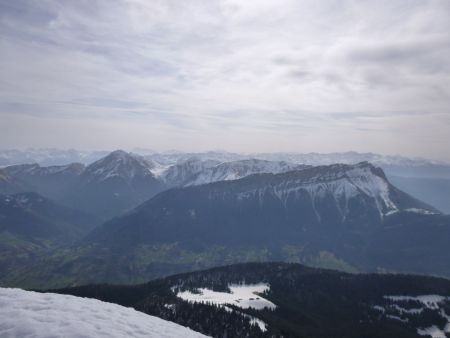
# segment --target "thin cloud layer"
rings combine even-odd
[[[0,111],[2,122],[0,129],[2,145],[11,147],[44,146],[107,148],[142,146],[159,149],[176,148],[194,150],[222,148],[234,151],[334,151],[354,150],[422,156],[449,160],[450,126],[450,4],[447,0],[364,1],[226,0],[154,1],[134,0],[112,1],[18,1],[0,2],[0,72]]]

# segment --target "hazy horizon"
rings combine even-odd
[[[19,0],[0,2],[0,66],[2,77],[0,84],[0,143],[2,148],[122,149],[147,148],[158,150],[204,151],[215,148],[238,153],[274,152],[325,153],[353,151],[450,161],[450,2],[414,0],[380,1],[320,1],[268,0],[249,2],[233,0],[193,1],[145,1],[137,0],[72,2]]]
[[[11,151],[22,151],[20,152],[34,151],[38,152],[43,151],[59,151],[63,152],[68,151],[74,151],[83,153],[110,153],[119,150],[140,155],[153,154],[178,154],[202,154],[210,152],[213,153],[221,153],[233,155],[246,156],[269,154],[277,154],[281,155],[285,154],[302,155],[316,155],[325,156],[330,155],[349,154],[353,153],[359,155],[372,155],[388,157],[397,157],[412,160],[424,160],[439,164],[450,165],[450,161],[441,160],[428,157],[416,156],[405,156],[404,154],[392,153],[360,152],[352,150],[333,152],[322,152],[278,151],[246,152],[234,151],[230,151],[223,149],[188,150],[174,149],[156,149],[137,147],[102,148],[91,149],[75,148],[69,148],[47,147],[38,148],[34,147],[8,148],[0,147],[0,152]]]

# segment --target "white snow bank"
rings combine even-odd
[[[19,289],[0,288],[0,337],[4,338],[31,337],[37,338],[46,337],[63,337],[67,338],[96,337],[114,338],[125,337],[129,338],[150,337],[160,338],[179,337],[188,338],[205,336],[182,326],[137,311],[133,309],[114,304],[92,299],[64,295],[26,291]]]
[[[229,285],[231,293],[222,292],[218,292],[205,288],[201,288],[197,289],[197,294],[189,291],[178,292],[176,296],[186,301],[194,303],[207,303],[219,305],[225,305],[223,304],[234,305],[243,309],[252,308],[259,310],[267,308],[272,310],[276,308],[276,305],[255,293],[263,293],[270,288],[268,284],[262,283],[254,284],[249,285],[241,284],[233,284]]]

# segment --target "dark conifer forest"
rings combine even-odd
[[[394,337],[418,337],[417,329],[435,325],[443,329],[447,323],[447,319],[440,314],[441,309],[449,313],[450,299],[445,300],[439,309],[429,309],[415,301],[394,302],[384,296],[450,295],[450,280],[423,276],[382,274],[351,274],[328,270],[310,268],[299,264],[279,263],[249,263],[229,266],[173,276],[138,285],[128,286],[101,284],[54,290],[50,291],[78,296],[95,298],[100,300],[119,304],[187,326],[197,331],[216,337]],[[226,311],[223,307],[198,303],[190,303],[178,298],[172,288],[179,287],[175,290],[195,290],[202,287],[226,293],[230,284],[254,284],[262,282],[269,284],[271,289],[263,296],[278,306],[275,310],[244,309],[231,306],[234,311]],[[242,314],[258,318],[267,324],[267,331],[263,332],[256,326],[250,324],[250,320]],[[425,308],[418,314],[399,311],[396,305],[406,309],[417,308]]]

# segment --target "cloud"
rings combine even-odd
[[[323,1],[266,0],[254,1],[220,0],[205,1],[143,0],[61,2],[57,1],[17,1],[0,3],[0,50],[0,113],[3,121],[13,124],[19,132],[2,136],[2,144],[12,146],[26,142],[46,146],[62,141],[61,146],[77,146],[80,141],[74,136],[63,141],[51,139],[52,129],[71,120],[72,135],[92,133],[92,129],[77,129],[85,123],[101,126],[104,143],[115,143],[116,126],[123,124],[132,129],[123,146],[145,146],[153,148],[156,142],[163,148],[197,147],[226,148],[236,151],[263,151],[269,146],[272,150],[325,151],[340,150],[385,151],[433,157],[448,157],[445,145],[450,143],[449,129],[442,123],[449,120],[450,92],[450,6],[446,0],[346,1],[327,0]],[[36,119],[52,121],[47,127],[41,122],[39,130],[28,133]],[[164,144],[158,139],[161,129],[167,132]],[[88,135],[93,147],[98,147],[94,135]]]

